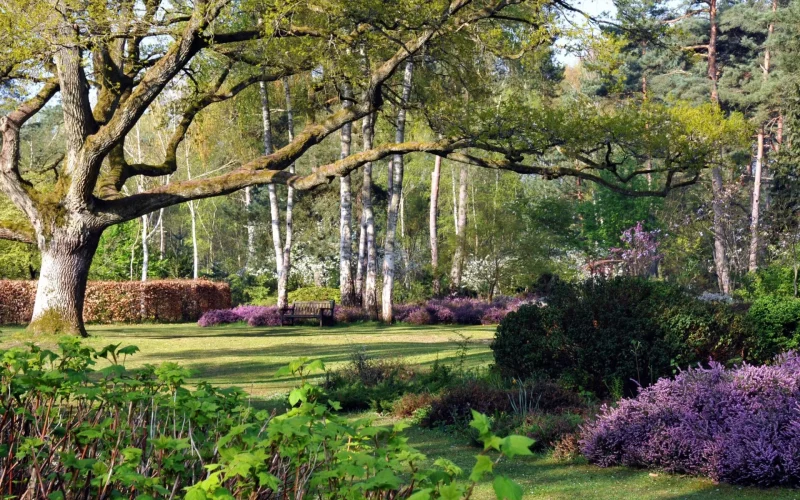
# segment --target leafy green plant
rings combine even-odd
[[[462,471],[448,460],[438,459],[429,466],[424,455],[409,446],[402,434],[405,424],[388,427],[375,426],[370,419],[349,420],[337,414],[338,403],[325,400],[320,389],[310,384],[308,376],[325,368],[319,360],[297,359],[279,371],[280,375],[299,377],[299,384],[289,397],[295,406],[282,416],[252,409],[240,389],[217,389],[203,382],[193,390],[184,386],[189,371],[172,362],[131,372],[122,363],[138,350],[131,346],[110,345],[98,351],[71,338],[60,341],[60,354],[34,345],[0,351],[0,404],[4,409],[0,424],[0,491],[15,498],[28,494],[38,498],[166,498],[184,494],[186,499],[281,498],[469,498],[476,483],[491,473],[500,458],[530,454],[531,440],[522,436],[498,437],[491,432],[486,416],[473,413],[473,424],[485,446],[466,481],[461,481]],[[521,499],[522,488],[503,476],[493,477],[498,498]],[[96,368],[99,359],[107,359],[107,366]]]

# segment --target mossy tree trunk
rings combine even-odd
[[[48,237],[40,239],[39,249],[42,257],[41,269],[31,322],[28,329],[35,333],[76,334],[82,336],[87,336],[83,318],[83,307],[89,269],[99,241],[102,230],[94,228],[69,226],[57,229]]]

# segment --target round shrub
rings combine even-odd
[[[486,311],[481,319],[481,324],[485,325],[489,325],[498,324],[502,321],[509,312],[507,309],[499,307],[492,307]]]
[[[553,287],[545,307],[525,306],[501,320],[493,346],[497,366],[504,375],[523,379],[540,373],[561,380],[572,387],[591,391],[598,395],[618,397],[635,394],[639,385],[647,385],[673,373],[676,366],[685,367],[712,359],[730,364],[744,360],[759,360],[748,347],[753,341],[754,333],[745,319],[745,309],[737,304],[701,301],[678,285],[636,278],[620,277],[612,279],[591,280],[576,284],[561,283]]]
[[[455,322],[455,315],[452,310],[443,305],[434,303],[427,307],[428,312],[436,323],[443,324],[450,324]]]
[[[800,357],[794,352],[777,359],[773,365],[756,366],[747,364],[731,369],[713,362],[708,369],[694,368],[681,372],[673,379],[663,379],[650,387],[643,389],[636,398],[622,400],[616,408],[604,406],[597,420],[584,427],[580,448],[589,461],[603,467],[621,465],[662,469],[668,472],[707,476],[716,481],[763,486],[800,486]]]
[[[352,307],[336,306],[334,312],[335,321],[338,323],[352,323],[366,321],[370,319],[368,314],[361,308],[357,307]]]
[[[229,309],[216,309],[205,312],[198,321],[198,326],[203,327],[216,326],[216,325],[233,323],[241,321],[242,319],[237,313]]]
[[[537,374],[556,379],[570,366],[571,348],[556,315],[554,309],[544,308],[534,305],[525,305],[505,316],[498,327],[495,337],[491,345],[494,355],[496,365],[504,376],[525,379]]]

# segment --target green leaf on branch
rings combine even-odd
[[[524,436],[514,435],[510,435],[500,441],[500,451],[510,458],[517,456],[524,456],[533,455],[529,448],[534,444],[534,440]]]
[[[496,476],[493,483],[493,487],[498,500],[521,500],[523,496],[523,491],[521,486],[504,476]]]

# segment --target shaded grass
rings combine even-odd
[[[302,326],[254,328],[241,324],[199,329],[195,324],[90,326],[87,343],[97,348],[110,344],[136,345],[142,350],[125,363],[130,367],[173,361],[192,369],[193,381],[204,380],[222,386],[239,385],[257,399],[266,399],[285,392],[297,382],[291,378],[274,379],[273,373],[298,356],[324,360],[329,369],[348,363],[352,352],[361,348],[374,357],[401,359],[410,365],[429,366],[436,360],[450,364],[458,362],[458,333],[471,337],[465,363],[466,367],[483,367],[493,362],[489,346],[495,327],[385,325],[367,323],[328,328]],[[573,499],[590,500],[632,499],[653,500],[687,499],[800,500],[800,490],[743,488],[715,484],[709,480],[671,475],[619,467],[603,469],[582,462],[558,463],[544,453],[534,457],[500,461],[496,471],[512,478],[523,486],[526,498],[561,500]],[[479,450],[469,445],[463,436],[412,427],[406,431],[410,443],[431,458],[444,456],[457,464],[468,474]],[[2,328],[0,332],[0,347],[5,348],[32,340],[53,347],[57,339],[46,337],[31,338],[20,328]],[[495,499],[490,482],[483,482],[475,489],[473,499]],[[272,400],[270,406],[281,407],[279,400]],[[391,419],[382,416],[380,423],[388,423]]]

